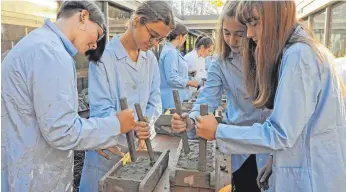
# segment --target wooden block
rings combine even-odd
[[[161,134],[165,135],[174,136],[180,137],[180,134],[172,132],[171,127],[169,126],[161,126],[159,127],[155,126],[155,130],[157,134]]]
[[[103,183],[102,181],[102,187],[100,183],[99,185],[99,192],[133,192],[138,191],[140,183],[140,181],[126,180],[121,180],[121,182],[117,179],[119,178],[109,176]]]
[[[171,114],[161,114],[157,120],[155,121],[155,125],[156,127],[165,126],[169,126],[169,127],[171,126],[171,122],[173,115]]]
[[[215,189],[213,188],[215,187],[210,184],[211,176],[212,172],[207,171],[203,172],[197,170],[191,170],[183,169],[178,167],[177,168],[180,155],[182,152],[182,143],[181,141],[177,150],[176,155],[172,163],[172,167],[170,171],[170,175],[169,180],[171,188],[172,187],[189,187],[203,189]],[[188,141],[191,142],[197,143],[200,141]],[[212,160],[214,161],[213,165],[215,165],[215,159]],[[214,150],[216,150],[215,147]]]
[[[166,110],[165,111],[164,113],[169,110],[171,115],[178,112],[177,111],[175,108],[170,108]],[[182,113],[187,113],[191,111],[191,109],[187,109],[182,107],[181,111],[182,109]]]
[[[176,172],[176,176],[175,180],[177,185],[180,186],[196,187],[201,188],[210,188],[210,172],[203,172],[196,170],[190,170],[178,169],[178,168],[174,171]]]
[[[192,108],[194,103],[192,102],[183,102],[182,104],[182,108],[186,109],[190,109],[191,111]]]
[[[170,190],[170,192],[214,192],[214,190],[212,189],[205,189],[190,187],[171,187]]]
[[[145,192],[152,191],[155,187],[157,183],[168,166],[169,158],[169,150],[165,150],[167,151],[164,151],[157,161],[161,163],[155,164],[154,165],[153,167],[146,176],[141,182],[139,187],[139,191],[141,192]]]
[[[163,153],[154,151],[155,155],[159,156],[159,157],[153,166],[142,180],[129,179],[117,177],[117,171],[123,166],[121,160],[114,166],[113,166],[111,170],[107,172],[105,176],[103,176],[99,182],[99,192],[144,192],[153,191],[153,190],[164,172],[168,166],[169,158],[169,150],[165,150]],[[148,153],[144,151],[137,151],[137,156],[144,156],[148,157]]]

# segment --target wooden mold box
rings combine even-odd
[[[169,179],[170,185],[170,191],[173,192],[208,192],[215,191],[215,178],[216,172],[215,174],[216,158],[216,141],[210,142],[208,140],[208,146],[211,145],[211,149],[212,153],[208,152],[210,157],[207,157],[207,172],[202,172],[198,170],[198,152],[199,154],[198,146],[199,140],[189,140],[190,148],[192,153],[197,154],[197,165],[190,169],[183,168],[179,163],[180,157],[184,156],[185,154],[182,148],[182,142],[180,142],[176,155],[173,161],[172,168],[170,171],[170,175]],[[197,145],[197,148],[191,148],[191,144],[195,146]],[[210,169],[210,167],[211,166],[214,168]],[[192,164],[195,165],[195,163]]]
[[[143,179],[136,178],[137,174],[135,172],[131,177],[131,173],[125,177],[120,177],[120,172],[124,167],[121,161],[114,165],[111,170],[107,172],[105,176],[103,176],[99,182],[99,192],[148,192],[153,191],[156,185],[160,179],[162,175],[168,166],[169,158],[169,150],[166,150],[162,152],[154,152],[156,161],[154,165],[150,166],[148,161],[149,170],[146,174]],[[147,151],[137,151],[137,162],[145,157],[149,158]]]
[[[180,136],[180,134],[172,132],[171,126],[171,122],[172,118],[173,115],[169,114],[163,114],[159,116],[159,117],[156,121],[154,125],[156,133],[159,134],[167,135],[172,136]]]

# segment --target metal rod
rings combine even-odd
[[[145,139],[145,141],[147,149],[150,159],[151,165],[154,165],[155,161],[154,153],[152,147],[150,139],[148,138],[149,139]],[[143,114],[140,104],[136,103],[135,106],[136,111],[139,121],[146,122],[146,120]]]
[[[199,138],[199,159],[198,170],[204,172],[206,171],[207,151],[207,140],[203,139],[204,138]],[[208,105],[206,104],[201,104],[200,107],[200,115],[203,116],[208,115]]]
[[[132,129],[131,131],[129,131],[126,135],[128,146],[129,151],[132,163],[133,162],[135,162],[137,158],[136,153],[136,151],[134,141],[134,133]],[[127,98],[121,98],[120,101],[121,110],[129,109],[128,108]]]
[[[174,100],[177,113],[178,114],[181,116],[182,114],[182,110],[179,94],[178,90],[174,89],[173,92],[173,96]],[[182,139],[183,145],[183,147],[185,154],[189,154],[190,153],[190,149],[188,141],[187,133],[188,132],[184,131],[180,133]]]

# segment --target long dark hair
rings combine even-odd
[[[204,48],[208,48],[212,45],[214,44],[213,40],[208,36],[204,33],[200,34],[196,39],[195,43],[195,47],[197,50],[201,48],[202,44],[204,47]]]
[[[177,23],[175,29],[169,33],[168,37],[167,35],[167,40],[171,41],[175,39],[180,35],[184,36],[185,35],[188,33],[188,30],[186,26],[180,23]]]
[[[239,3],[238,1],[233,0],[231,1],[227,1],[224,6],[220,15],[219,20],[217,33],[216,44],[216,52],[221,60],[225,60],[228,57],[232,50],[231,49],[227,44],[224,39],[223,32],[223,24],[225,17],[237,18],[236,17],[236,13],[237,7]]]

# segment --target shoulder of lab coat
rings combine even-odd
[[[226,145],[228,150],[237,153],[263,153],[287,149],[292,147],[302,133],[308,122],[315,120],[310,118],[315,110],[324,110],[322,109],[316,109],[317,101],[322,89],[328,89],[328,87],[321,87],[322,73],[330,73],[330,70],[323,66],[329,63],[322,64],[318,61],[317,56],[309,46],[303,43],[295,43],[286,50],[283,55],[280,73],[280,77],[275,98],[273,111],[270,117],[262,124],[257,123],[251,126],[239,126],[219,124],[216,134],[217,141]],[[323,129],[316,125],[315,129]],[[296,106],[299,106],[299,110],[297,110]]]
[[[67,150],[74,149],[78,150],[93,149],[116,145],[113,139],[120,131],[117,118],[113,117],[102,119],[86,119],[80,118],[77,112],[78,108],[78,101],[77,96],[75,63],[72,57],[71,52],[67,51],[61,40],[49,30],[47,25],[30,34],[21,42],[11,55],[16,58],[17,67],[20,67],[29,77],[27,82],[32,96],[33,105],[37,118],[38,126],[45,140],[53,147],[62,150]],[[103,131],[98,130],[99,127],[104,127]],[[25,48],[28,51],[22,52]],[[96,139],[101,136],[103,139]],[[48,42],[45,38],[49,38]],[[26,63],[22,65],[18,63]]]
[[[160,57],[160,65],[162,65],[161,69],[163,69],[163,71],[161,71],[161,76],[165,76],[168,84],[172,86],[173,87],[183,88],[187,86],[187,83],[189,80],[188,76],[184,77],[179,75],[178,72],[178,62],[184,59],[179,52],[169,45],[165,45]]]
[[[188,68],[189,70],[193,70],[194,67],[193,66],[195,63],[198,57],[196,49],[194,49],[188,53],[184,56],[184,58],[187,62]]]

